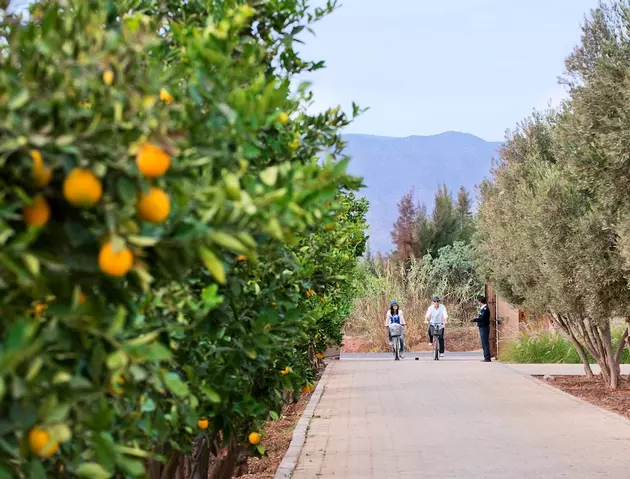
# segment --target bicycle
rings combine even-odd
[[[397,323],[393,323],[389,325],[389,334],[392,340],[393,346],[393,352],[395,360],[400,360],[401,354],[401,340],[403,329],[401,325]]]
[[[433,360],[439,360],[440,357],[439,340],[444,333],[444,327],[445,326],[441,325],[437,326],[432,324],[430,325],[431,335],[433,338]]]

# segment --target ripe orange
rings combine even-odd
[[[37,150],[31,150],[30,155],[33,161],[33,173],[32,171],[33,184],[37,187],[43,187],[47,186],[51,179],[52,175],[52,170],[44,166],[43,159],[41,153]]]
[[[160,100],[164,101],[167,103],[171,103],[173,100],[173,96],[164,88],[163,87],[160,91]]]
[[[208,428],[209,424],[209,423],[208,419],[204,418],[197,420],[197,424],[200,429],[205,430]]]
[[[23,206],[23,216],[25,221],[29,226],[36,227],[42,227],[49,221],[50,215],[50,206],[43,195],[39,194],[33,198],[33,200],[30,205]]]
[[[58,451],[59,447],[58,441],[52,441],[48,431],[37,426],[35,426],[29,433],[28,438],[31,451],[38,456],[46,458],[52,456]]]
[[[324,359],[325,356],[324,353],[317,353],[316,356],[316,358],[320,360]]]
[[[114,75],[113,71],[110,70],[106,70],[103,74],[102,79],[103,77],[103,82],[108,86],[112,84],[114,79]]]
[[[143,175],[149,178],[154,178],[162,176],[170,167],[170,156],[158,146],[151,143],[147,142],[140,149],[136,157],[136,163],[138,168]]]
[[[288,375],[290,372],[290,368],[288,366],[280,372],[282,373],[280,374],[284,375]]]
[[[164,221],[168,216],[170,212],[170,199],[165,191],[157,187],[151,187],[148,194],[141,193],[137,205],[137,211],[140,218],[145,221],[156,224]]]
[[[261,436],[259,433],[255,432],[251,432],[248,437],[250,444],[254,445],[258,445],[261,441]]]
[[[101,248],[98,259],[99,267],[105,274],[116,277],[121,277],[127,274],[133,265],[133,255],[129,248],[124,247],[119,251],[115,251],[112,242],[108,240]]]
[[[66,177],[63,184],[63,194],[67,201],[74,206],[81,207],[90,207],[95,205],[100,199],[102,195],[102,185],[100,180],[89,170],[80,168],[74,168]]]
[[[248,259],[248,257],[244,255],[240,255],[235,259],[238,261],[247,261]]]

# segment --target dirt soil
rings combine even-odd
[[[630,420],[630,383],[628,378],[624,378],[620,379],[619,389],[615,391],[609,390],[605,384],[597,377],[591,379],[584,376],[552,376],[553,380],[546,380],[541,376],[534,376],[538,379],[563,391],[610,411],[621,415]]]
[[[266,451],[266,455],[260,459],[252,457],[248,459],[248,474],[239,477],[251,479],[271,479],[275,477],[276,471],[289,447],[292,437],[294,429],[302,415],[313,393],[302,394],[298,402],[294,404],[289,405],[278,421],[269,421],[265,424],[263,442]]]

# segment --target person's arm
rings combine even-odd
[[[443,306],[444,308],[443,313],[444,321],[444,325],[446,325],[449,317],[445,306]]]
[[[401,309],[399,312],[401,323],[401,324],[403,327],[406,326],[405,320],[404,317],[403,312]]]
[[[391,315],[389,309],[386,314],[385,323],[385,327],[388,327],[390,323],[391,319]]]
[[[431,306],[428,307],[425,317],[425,323],[428,323],[431,316],[430,310]]]

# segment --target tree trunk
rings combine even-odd
[[[586,377],[590,378],[594,377],[584,346],[580,343],[573,332],[569,327],[567,323],[565,318],[559,315],[552,313],[551,317],[556,325],[568,336],[583,364],[584,370]]]
[[[190,475],[189,479],[208,479],[210,453],[210,449],[208,443],[208,439],[203,435],[198,435],[194,442],[192,460],[191,459]]]
[[[233,438],[231,438],[227,447],[222,450],[219,454],[210,474],[210,479],[230,479],[233,477],[241,452],[242,446],[235,443]]]

